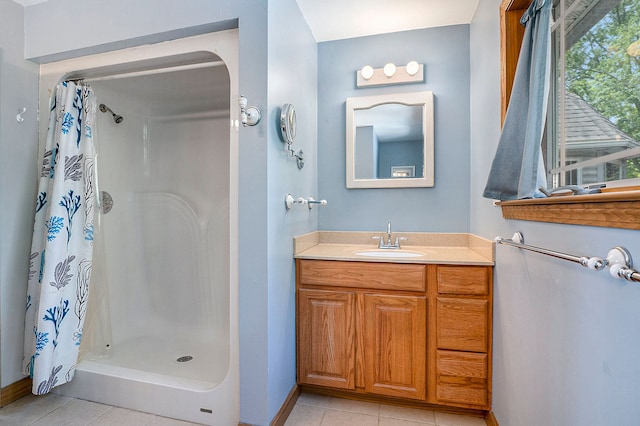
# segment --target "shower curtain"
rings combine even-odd
[[[27,291],[23,372],[33,378],[32,392],[37,395],[48,393],[53,387],[66,383],[73,378],[81,339],[88,298],[89,285],[92,269],[93,229],[95,206],[94,148],[92,130],[95,117],[95,96],[88,86],[71,82],[58,84],[51,98],[49,123],[37,195]]]

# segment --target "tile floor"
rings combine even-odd
[[[382,404],[357,401],[303,393],[299,398],[287,421],[285,426],[409,426],[435,425],[440,426],[487,426],[482,418],[435,412],[426,410],[406,408]]]
[[[426,425],[449,426],[487,426],[483,419],[472,417],[414,409],[307,394],[301,394],[285,426],[417,426]],[[89,426],[107,425],[136,426],[187,426],[195,423],[186,422],[87,401],[50,394],[45,396],[37,397],[31,395],[0,409],[0,426]]]
[[[30,395],[0,409],[0,426],[7,426],[99,426],[113,425],[132,426],[183,426],[194,425],[194,423],[186,422],[101,404],[83,400],[60,396],[52,394],[42,396]]]

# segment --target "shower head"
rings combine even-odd
[[[99,107],[100,111],[105,113],[107,112],[111,113],[116,124],[118,124],[122,123],[124,119],[123,116],[119,115],[115,113],[108,107],[104,104],[100,104]]]

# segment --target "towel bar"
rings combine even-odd
[[[617,246],[611,249],[605,258],[594,256],[590,257],[586,256],[578,256],[529,245],[524,243],[524,238],[521,232],[517,231],[510,240],[500,237],[495,238],[495,243],[507,245],[523,249],[577,263],[592,270],[601,270],[608,266],[610,274],[614,277],[618,278],[622,278],[628,281],[640,282],[640,273],[634,269],[631,255],[627,249],[621,246]]]

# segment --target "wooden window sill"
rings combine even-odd
[[[626,191],[574,196],[560,196],[538,199],[515,200],[498,202],[497,205],[501,207],[503,218],[510,219],[606,227],[640,230],[640,191]]]

